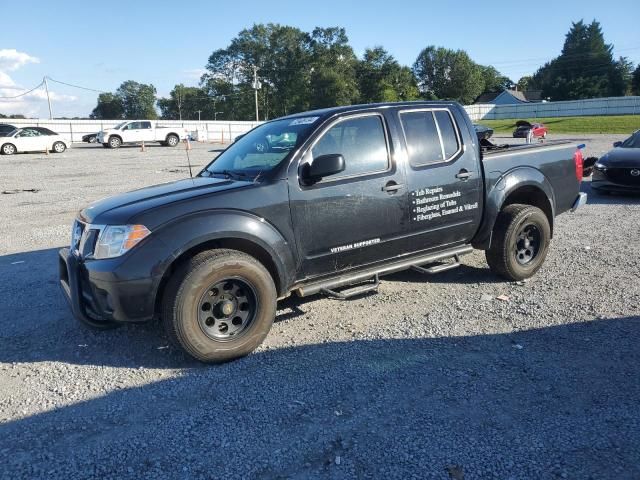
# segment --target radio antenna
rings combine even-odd
[[[191,162],[190,163],[190,158],[189,151],[191,147],[188,135],[185,140],[185,148],[187,159],[188,166],[189,170],[190,178],[193,178]]]

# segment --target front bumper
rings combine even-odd
[[[160,278],[152,277],[147,279],[114,281],[103,278],[109,269],[108,260],[85,262],[67,248],[59,250],[59,280],[62,291],[70,305],[73,314],[78,320],[88,323],[111,322],[140,322],[149,320],[153,318],[155,307],[155,294]]]

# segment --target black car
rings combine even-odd
[[[640,129],[622,142],[616,142],[613,144],[614,148],[602,157],[595,163],[592,180],[592,188],[597,191],[602,192],[640,192]]]
[[[0,124],[0,136],[6,136],[18,128],[13,125],[7,124]]]
[[[93,133],[89,134],[82,136],[82,141],[88,143],[94,143],[96,142],[98,133]]]

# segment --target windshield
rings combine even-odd
[[[310,132],[314,123],[318,120],[318,116],[311,116],[272,121],[255,128],[239,139],[218,156],[202,173],[203,177],[218,174],[227,176],[256,177],[278,166],[288,155],[293,149],[302,144]]]
[[[118,130],[123,126],[129,122],[122,122],[118,124],[114,127],[112,128]]]
[[[627,138],[620,146],[620,147],[625,148],[640,148],[640,131],[634,133],[631,137]]]

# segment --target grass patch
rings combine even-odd
[[[496,133],[511,133],[515,127],[516,120],[526,120],[530,122],[543,122],[549,129],[550,133],[581,133],[594,134],[598,133],[603,134],[630,134],[639,129],[640,129],[640,115],[622,115],[618,116],[592,116],[570,117],[536,118],[507,119],[503,120],[480,120],[475,122],[493,128]]]

